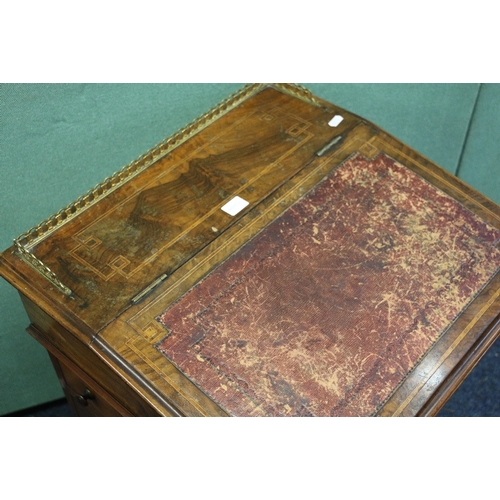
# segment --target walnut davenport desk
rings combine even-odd
[[[0,254],[0,274],[18,289],[31,322],[28,332],[47,349],[73,412],[81,416],[434,416],[498,336],[500,328],[500,207],[368,121],[318,98],[299,85],[249,85],[33,229],[19,236],[12,247]]]

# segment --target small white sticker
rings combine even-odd
[[[340,115],[335,115],[330,121],[328,124],[328,125],[332,127],[336,127],[345,119]]]
[[[229,215],[234,216],[237,214],[250,204],[245,200],[238,196],[236,196],[223,206],[221,209]]]

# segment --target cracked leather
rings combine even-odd
[[[382,152],[372,161],[357,153],[348,159],[312,190],[162,314],[158,319],[170,332],[157,348],[219,405],[233,416],[369,416],[377,411],[462,311],[500,269],[499,231],[485,223],[466,208]]]

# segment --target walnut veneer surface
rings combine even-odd
[[[49,352],[66,395],[76,414],[117,416],[340,415],[414,416],[436,414],[492,343],[500,331],[500,208],[448,173],[367,121],[311,95],[306,89],[289,85],[253,85],[245,88],[36,229],[22,235],[15,245],[1,254],[0,273],[19,290],[32,324],[28,330]],[[232,216],[222,209],[236,195],[249,204]],[[184,306],[196,292],[205,298],[203,309]],[[267,270],[245,271],[265,255]],[[285,233],[303,227],[300,237],[289,239]],[[328,125],[335,114],[344,118],[337,126]],[[205,352],[195,350],[201,338],[206,339]],[[209,363],[216,378],[202,374]],[[168,348],[172,339],[178,339],[176,351]],[[327,199],[328,217],[320,215]],[[267,276],[273,286],[258,283]]]

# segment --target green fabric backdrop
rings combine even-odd
[[[468,139],[465,145],[464,152],[458,173],[459,177],[496,202],[500,205],[500,84],[482,84],[477,104],[471,123]]]
[[[11,245],[12,239],[58,210],[120,168],[241,87],[241,84],[2,84],[0,90],[0,246],[2,250]],[[316,84],[305,84],[317,95],[369,119],[447,169],[461,177],[500,204],[500,85],[456,84]],[[62,397],[62,392],[45,351],[24,330],[28,322],[15,290],[2,280],[0,284],[0,414],[4,414]]]

